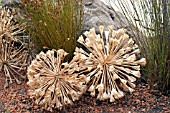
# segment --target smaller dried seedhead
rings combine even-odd
[[[84,85],[85,79],[85,77],[81,76],[79,76],[79,70],[80,70],[79,66],[78,66],[80,62],[79,60],[79,56],[75,56],[70,63],[65,62],[64,64],[63,62],[65,57],[68,53],[61,49],[58,50],[48,50],[46,53],[42,52],[36,56],[36,57],[32,62],[28,69],[27,75],[29,80],[27,84],[28,84],[30,88],[29,93],[35,100],[36,103],[43,106],[46,110],[48,110],[52,111],[54,107],[54,109],[61,109],[66,106],[68,105],[72,105],[74,100],[78,100],[81,95],[82,95],[86,88],[86,85]]]
[[[28,49],[28,36],[26,35],[24,30],[25,26],[24,24],[19,24],[15,19],[16,14],[15,9],[12,9],[6,6],[3,6],[0,12],[0,72],[3,72],[6,78],[5,87],[8,87],[10,82],[11,84],[14,79],[17,83],[17,84],[21,84],[21,78],[26,78],[24,71],[25,71],[27,67]]]

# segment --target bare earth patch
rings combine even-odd
[[[103,101],[103,102],[99,101],[95,98],[92,97],[87,93],[82,96],[79,101],[76,101],[74,106],[69,106],[61,111],[56,110],[52,113],[137,113],[141,112],[146,113],[161,113],[159,112],[166,113],[170,113],[170,96],[165,96],[159,93],[157,95],[153,95],[149,86],[146,84],[140,83],[142,84],[138,84],[136,88],[134,93],[130,94],[127,93],[124,98],[120,99],[113,103],[111,103],[107,101]],[[35,105],[32,99],[29,98],[29,95],[27,95],[27,92],[28,87],[25,80],[21,85],[17,85],[16,83],[11,84],[9,88],[4,89],[3,87],[5,78],[1,75],[0,76],[0,113],[51,113],[49,112],[44,110],[39,106]]]

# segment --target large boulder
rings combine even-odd
[[[124,28],[128,29],[128,23],[123,15],[124,14],[122,14],[118,11],[113,11],[112,7],[109,6],[103,3],[102,1],[98,0],[83,0],[84,8],[83,25],[83,30],[81,31],[85,31],[88,30],[93,27],[95,27],[98,33],[99,31],[98,26],[103,25],[105,26],[112,25],[113,29],[118,30],[116,29],[122,28],[122,24]],[[123,20],[121,21],[121,23],[119,19]]]
[[[0,0],[1,3],[4,4],[10,4],[15,3],[19,3],[19,0]]]

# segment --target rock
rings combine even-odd
[[[42,111],[38,111],[38,113],[44,113]]]
[[[35,112],[31,110],[30,113],[34,113]]]
[[[26,104],[27,101],[25,99],[20,101],[23,103]]]
[[[110,6],[108,6],[101,1],[99,0],[83,0],[84,7],[83,12],[84,12],[83,21],[83,28],[82,32],[83,32],[90,29],[90,28],[95,27],[97,34],[99,31],[98,26],[103,25],[112,25],[113,29],[118,30],[116,29],[122,28],[122,24],[124,27],[124,28],[128,28],[128,24],[126,23],[128,23],[125,18],[120,12],[116,11],[116,13],[114,12]],[[120,24],[119,18],[121,18],[122,22]]]
[[[11,105],[16,105],[18,103],[15,99],[12,103],[11,101]]]
[[[169,109],[166,107],[163,108],[164,111],[168,111]]]
[[[6,113],[6,109],[2,109],[0,112],[1,113]]]
[[[152,94],[156,96],[160,96],[161,94],[159,90],[152,90],[150,91],[151,93]]]
[[[90,100],[85,99],[85,103],[90,106],[94,105],[89,101]]]
[[[31,110],[31,107],[29,106],[25,106],[23,107],[27,110]]]
[[[148,100],[148,103],[151,104],[153,103],[152,100]]]
[[[13,92],[17,92],[17,90],[13,90]]]
[[[99,107],[102,103],[101,101],[97,100],[96,103]]]
[[[123,108],[117,108],[117,110],[122,112],[123,110]]]
[[[23,89],[19,91],[18,94],[24,94],[26,91],[26,89]]]
[[[6,103],[0,103],[0,108],[3,108],[5,104]]]
[[[102,109],[102,113],[109,113],[104,109]]]
[[[10,4],[15,3],[19,3],[19,0],[1,0],[0,2],[3,4]]]

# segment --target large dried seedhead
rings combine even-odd
[[[26,71],[27,65],[27,61],[28,55],[27,50],[25,46],[26,45],[20,45],[16,46],[18,47],[14,46],[15,42],[3,39],[1,40],[0,49],[0,72],[3,72],[6,78],[5,86],[3,87],[8,87],[10,82],[11,84],[13,80],[17,82],[17,84],[21,84],[21,79],[24,78],[24,79],[26,78],[26,74],[24,72]]]
[[[28,36],[26,34],[24,28],[25,30],[26,24],[22,23],[24,24],[20,24],[20,23],[16,21],[16,18],[20,16],[16,15],[18,14],[17,10],[13,8],[9,8],[8,6],[4,6],[0,8],[1,12],[0,10],[0,40],[10,38],[7,40],[11,39],[10,40],[16,41],[14,42],[25,43],[27,40],[28,42]]]
[[[73,104],[73,101],[78,100],[81,95],[85,91],[86,85],[83,84],[86,77],[80,76],[79,77],[79,73],[80,67],[78,66],[80,62],[79,57],[80,56],[75,56],[70,63],[64,62],[66,63],[63,63],[65,56],[69,53],[67,53],[62,49],[58,49],[60,50],[48,50],[46,53],[42,52],[36,56],[36,57],[32,62],[28,69],[27,75],[29,80],[27,84],[28,84],[30,88],[29,93],[32,97],[36,99],[35,102],[40,105],[44,106],[45,109],[52,111],[53,108],[62,109],[64,106]]]
[[[95,97],[96,89],[98,93],[97,98],[97,99],[101,100],[105,100],[110,99],[110,102],[112,102],[116,99],[120,98],[124,96],[124,91],[131,92],[134,90],[135,86],[134,82],[136,81],[136,77],[138,78],[141,76],[140,71],[140,65],[144,66],[146,62],[144,57],[140,59],[136,57],[140,52],[139,48],[138,47],[130,37],[126,34],[124,29],[119,29],[118,31],[114,31],[110,26],[108,31],[104,31],[104,26],[100,26],[99,28],[100,30],[100,34],[96,34],[94,28],[90,29],[90,31],[87,31],[83,34],[88,38],[84,39],[81,35],[78,40],[78,42],[82,44],[87,49],[77,48],[75,54],[79,54],[81,57],[81,59],[85,60],[85,65],[82,65],[82,69],[88,69],[85,71],[87,78],[86,80],[89,86],[88,91],[92,93],[90,94]]]

